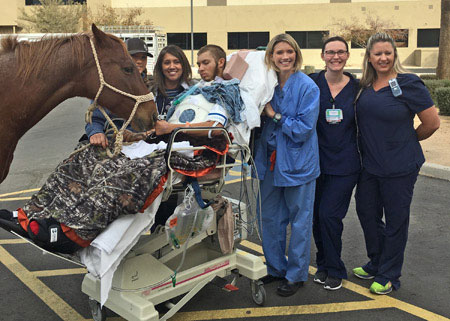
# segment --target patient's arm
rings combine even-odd
[[[173,124],[163,120],[158,120],[155,125],[156,135],[162,135],[171,133],[171,132],[177,128],[183,128],[202,127],[223,127],[223,125],[219,123],[212,121],[208,121],[196,123]],[[210,130],[205,130],[203,131],[193,132],[192,135],[199,136],[207,136],[209,131]],[[214,134],[214,130],[212,134],[213,136]],[[217,124],[214,126],[215,123]],[[216,132],[219,133],[219,131]]]

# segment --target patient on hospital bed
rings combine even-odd
[[[109,158],[103,148],[90,146],[85,149],[70,156],[59,164],[38,193],[19,210],[12,212],[5,210],[0,210],[0,226],[30,239],[43,248],[53,252],[72,253],[82,248],[86,248],[96,237],[121,215],[134,214],[144,211],[162,192],[167,176],[166,149],[153,149],[150,154],[131,159],[123,153],[114,158]],[[219,81],[213,81],[196,87],[187,96],[182,94],[173,101],[177,102],[169,111],[167,121],[158,121],[155,129],[157,135],[169,134],[173,129],[181,127],[210,126],[223,126],[231,132],[239,144],[248,143],[250,115],[255,113],[241,98],[239,80],[223,81],[214,77]],[[215,135],[210,131],[206,131],[204,137],[184,135],[182,140],[187,140],[191,146],[209,146],[203,152],[192,157],[175,151],[170,159],[170,166],[186,176],[197,176],[199,172],[205,174],[214,169],[220,156],[227,152],[227,141],[222,135]],[[199,60],[208,58],[209,51],[204,51],[205,55],[199,54]],[[263,101],[251,102],[258,109]],[[152,135],[147,140],[154,142],[156,137]],[[206,79],[211,76],[206,72],[202,75]],[[249,101],[248,94],[244,100]],[[266,100],[272,97],[267,94]]]

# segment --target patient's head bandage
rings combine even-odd
[[[206,121],[209,113],[214,104],[207,101],[201,93],[197,95],[191,95],[185,98],[176,108],[172,116],[167,121],[173,124],[177,124],[189,122],[190,123],[197,123]]]

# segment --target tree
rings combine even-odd
[[[343,20],[336,21],[331,25],[330,30],[332,34],[339,35],[348,41],[351,41],[352,47],[361,48],[365,48],[369,37],[375,33],[380,32],[384,32],[390,35],[395,41],[397,46],[401,47],[407,45],[408,29],[399,29],[390,21],[381,19],[378,15],[367,13],[365,21],[361,22],[355,17],[350,18],[350,22]]]
[[[66,3],[62,0],[40,0],[41,5],[37,5],[30,9],[31,13],[27,13],[23,8],[21,11],[21,16],[18,18],[26,23],[24,29],[35,32],[48,33],[73,33],[79,31],[79,24],[83,8],[86,4],[82,5],[71,0],[67,0]]]
[[[441,0],[441,19],[440,30],[439,47],[439,51],[438,64],[436,72],[438,79],[450,79],[450,0]]]
[[[137,18],[143,14],[143,9],[139,8],[115,9],[107,5],[103,5],[97,12],[97,14],[94,14],[89,10],[84,17],[83,25],[89,26],[93,23],[99,26],[131,26],[148,25],[152,25],[152,22],[148,20],[141,21]]]

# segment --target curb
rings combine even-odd
[[[419,174],[425,176],[429,177],[442,179],[445,180],[450,181],[450,167],[432,163],[425,162],[421,168]]]

